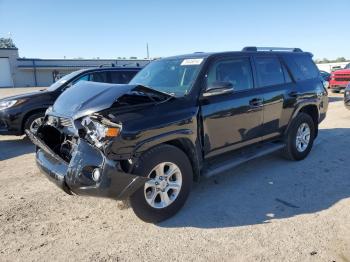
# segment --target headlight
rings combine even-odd
[[[121,125],[116,124],[109,121],[105,119],[106,120],[97,119],[93,119],[89,117],[86,117],[82,119],[82,127],[83,125],[86,131],[86,134],[91,141],[98,147],[101,147],[104,143],[106,141],[111,138],[113,138],[119,136],[121,129]]]
[[[52,112],[52,106],[48,107],[45,113],[45,115],[50,114],[48,113]]]
[[[25,101],[24,99],[19,99],[21,100],[13,100],[1,101],[0,104],[0,110],[6,109],[15,106],[13,105],[17,105]]]

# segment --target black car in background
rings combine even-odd
[[[47,113],[43,123],[34,134],[27,130],[28,137],[37,145],[36,160],[41,171],[67,193],[72,194],[106,197],[116,199],[128,199],[136,215],[146,222],[159,222],[172,216],[182,207],[190,192],[193,180],[198,180],[201,176],[208,177],[227,171],[248,160],[282,149],[286,157],[292,160],[302,160],[308,155],[317,136],[319,123],[325,118],[328,106],[327,92],[311,54],[298,49],[247,47],[240,52],[198,53],[161,59],[152,62],[143,69],[126,85],[114,85],[81,81],[61,95]]]
[[[2,99],[0,99],[0,135],[23,135],[26,128],[34,132],[40,126],[47,108],[51,106],[62,92],[73,85],[82,80],[88,81],[121,84],[127,84],[136,74],[141,68],[137,67],[99,67],[101,68],[84,69],[73,72],[63,77],[46,89],[40,91],[13,96]]]

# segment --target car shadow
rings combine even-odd
[[[275,219],[289,218],[298,215],[319,212],[330,207],[343,199],[350,197],[350,167],[345,160],[350,153],[350,129],[337,128],[321,130],[311,153],[305,160],[297,162],[286,160],[280,157],[278,153],[248,162],[235,169],[231,170],[229,174],[224,174],[196,183],[189,199],[181,211],[175,216],[157,225],[168,228],[179,227],[214,228],[236,227],[241,226],[268,223]],[[333,141],[335,136],[338,141]]]
[[[335,102],[344,101],[344,97],[342,96],[330,96],[329,98],[329,102]]]
[[[1,161],[13,158],[22,155],[34,152],[35,148],[34,146],[27,137],[18,137],[18,139],[0,140],[0,161]]]

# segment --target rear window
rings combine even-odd
[[[316,78],[319,76],[319,71],[316,66],[312,60],[311,56],[307,55],[295,55],[291,56],[286,56],[285,59],[286,63],[294,77],[297,81],[306,80]]]
[[[276,57],[256,57],[255,60],[256,67],[259,85],[261,87],[271,86],[276,85],[282,84],[285,82],[284,75],[279,59]]]

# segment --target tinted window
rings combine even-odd
[[[78,79],[73,81],[72,84],[75,84],[80,81],[84,80],[85,81],[89,81],[89,75],[87,74],[88,75],[84,75],[79,78]]]
[[[309,55],[294,55],[292,56],[286,56],[285,59],[286,62],[293,75],[296,80],[303,80],[315,78],[319,76],[319,71]]]
[[[117,72],[117,71],[115,72],[110,72],[110,76],[111,78],[110,82],[112,83],[121,84],[125,84],[129,83],[131,79],[135,76],[136,72],[134,71],[121,71]]]
[[[97,82],[102,82],[107,83],[107,72],[95,72],[90,75],[90,81]]]
[[[249,58],[239,58],[237,59],[233,59],[221,60],[214,63],[211,67],[208,74],[208,79],[207,83],[209,87],[211,85],[215,82],[221,81],[224,82],[230,82],[233,86],[234,90],[237,91],[253,88],[253,82],[251,66]]]
[[[256,68],[258,77],[258,81],[261,88],[262,87],[276,85],[282,84],[285,82],[284,77],[283,71],[279,60],[277,57],[256,57],[255,62],[256,60]]]
[[[304,75],[305,79],[310,79],[318,77],[319,73],[319,71],[312,60],[311,57],[305,56],[296,56],[295,55],[294,60],[296,64],[299,68],[303,75]]]

